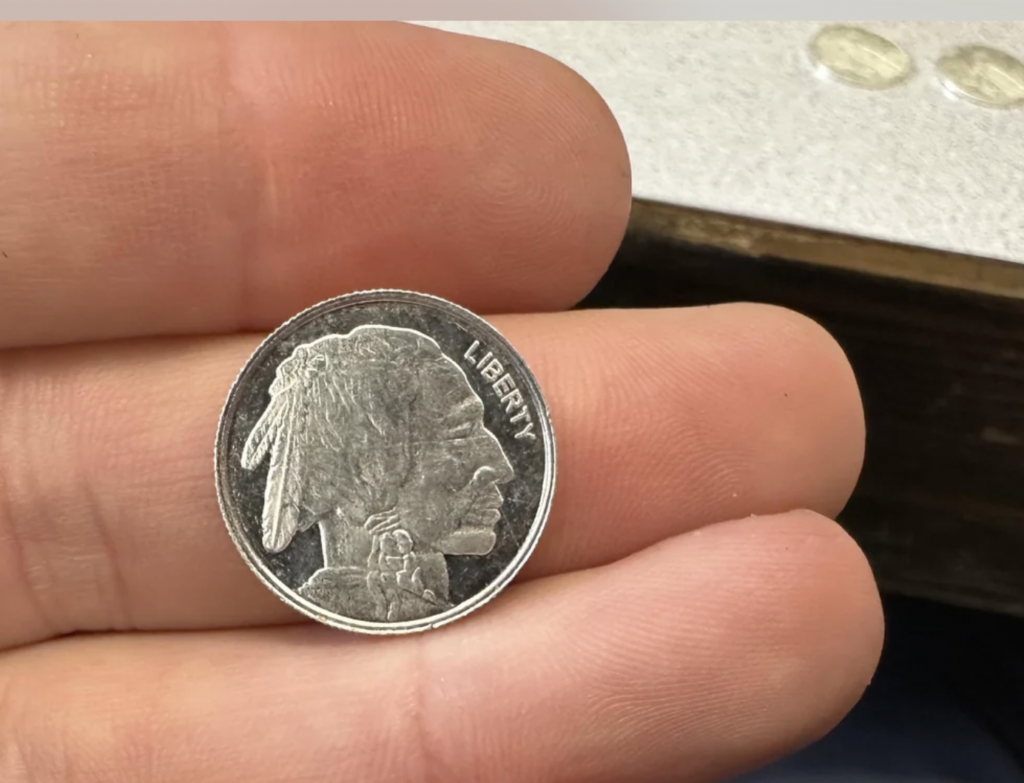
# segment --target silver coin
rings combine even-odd
[[[317,304],[283,324],[262,343],[242,369],[227,397],[216,436],[215,473],[219,503],[230,534],[246,563],[272,591],[295,609],[329,626],[366,633],[401,633],[432,629],[469,614],[505,587],[532,553],[548,516],[555,482],[555,442],[547,407],[534,376],[508,341],[480,317],[443,299],[409,291],[377,290],[350,294]]]

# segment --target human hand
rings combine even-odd
[[[561,65],[521,48],[402,25],[12,25],[0,31],[0,644],[0,774],[3,783],[317,783],[445,780],[478,783],[649,783],[719,779],[778,756],[828,730],[857,699],[873,671],[881,640],[881,610],[861,552],[829,518],[841,508],[858,477],[864,427],[856,384],[841,351],[820,328],[799,315],[764,306],[560,313],[596,283],[621,239],[631,199],[627,155],[613,119],[594,91]],[[558,489],[548,529],[515,586],[468,618],[424,635],[368,639],[304,623],[247,571],[217,511],[212,471],[213,432],[229,384],[264,332],[313,302],[370,286],[433,292],[488,315],[529,362],[548,398],[559,443]]]

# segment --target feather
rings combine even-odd
[[[327,364],[326,358],[301,346],[289,360],[279,368],[276,380],[271,386],[271,401],[249,435],[242,451],[241,462],[245,469],[254,471],[270,453],[270,463],[266,480],[262,518],[263,548],[269,552],[281,552],[289,546],[297,533],[311,526],[333,503],[332,493],[325,488],[333,476],[331,450],[340,448],[341,443],[331,419],[332,406],[337,407],[337,392],[331,385],[339,381],[323,371]]]
[[[301,399],[304,391],[300,383],[289,389],[283,396],[281,413],[275,418],[280,422],[280,426],[275,427],[263,509],[263,546],[269,552],[281,552],[290,544],[299,527],[302,487],[302,450],[300,443],[304,436],[305,420],[305,400]]]
[[[270,403],[247,438],[241,457],[241,465],[247,470],[254,470],[263,460],[270,449],[272,443],[277,439],[282,423],[282,410],[285,406],[282,394],[272,398]]]

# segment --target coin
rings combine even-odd
[[[875,33],[859,27],[847,25],[829,25],[821,30],[811,42],[810,53],[817,70],[821,75],[850,86],[874,90],[886,89],[902,82],[911,74],[913,67],[909,54],[895,43]]]
[[[1010,108],[1024,104],[1024,62],[1005,52],[981,45],[962,46],[940,58],[936,66],[940,81],[946,91],[955,97],[963,98],[978,105],[993,108]]]
[[[535,378],[510,343],[482,318],[444,299],[410,291],[376,290],[349,294],[317,304],[281,325],[254,352],[231,387],[220,419],[215,446],[215,476],[218,498],[228,531],[244,561],[279,598],[302,613],[329,626],[364,633],[405,633],[435,628],[469,614],[504,589],[534,550],[550,509],[555,480],[555,441],[548,410]]]

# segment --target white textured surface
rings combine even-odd
[[[907,84],[873,93],[816,78],[806,57],[807,44],[822,25],[814,22],[744,23],[687,22],[427,22],[430,26],[521,43],[558,58],[585,76],[607,100],[623,128],[632,157],[637,197],[945,250],[1024,262],[1024,110],[989,110],[947,97],[936,79],[934,64],[942,54],[963,43],[984,43],[1024,58],[1024,22],[906,22],[862,23],[867,28],[890,38],[911,52],[917,72]]]

